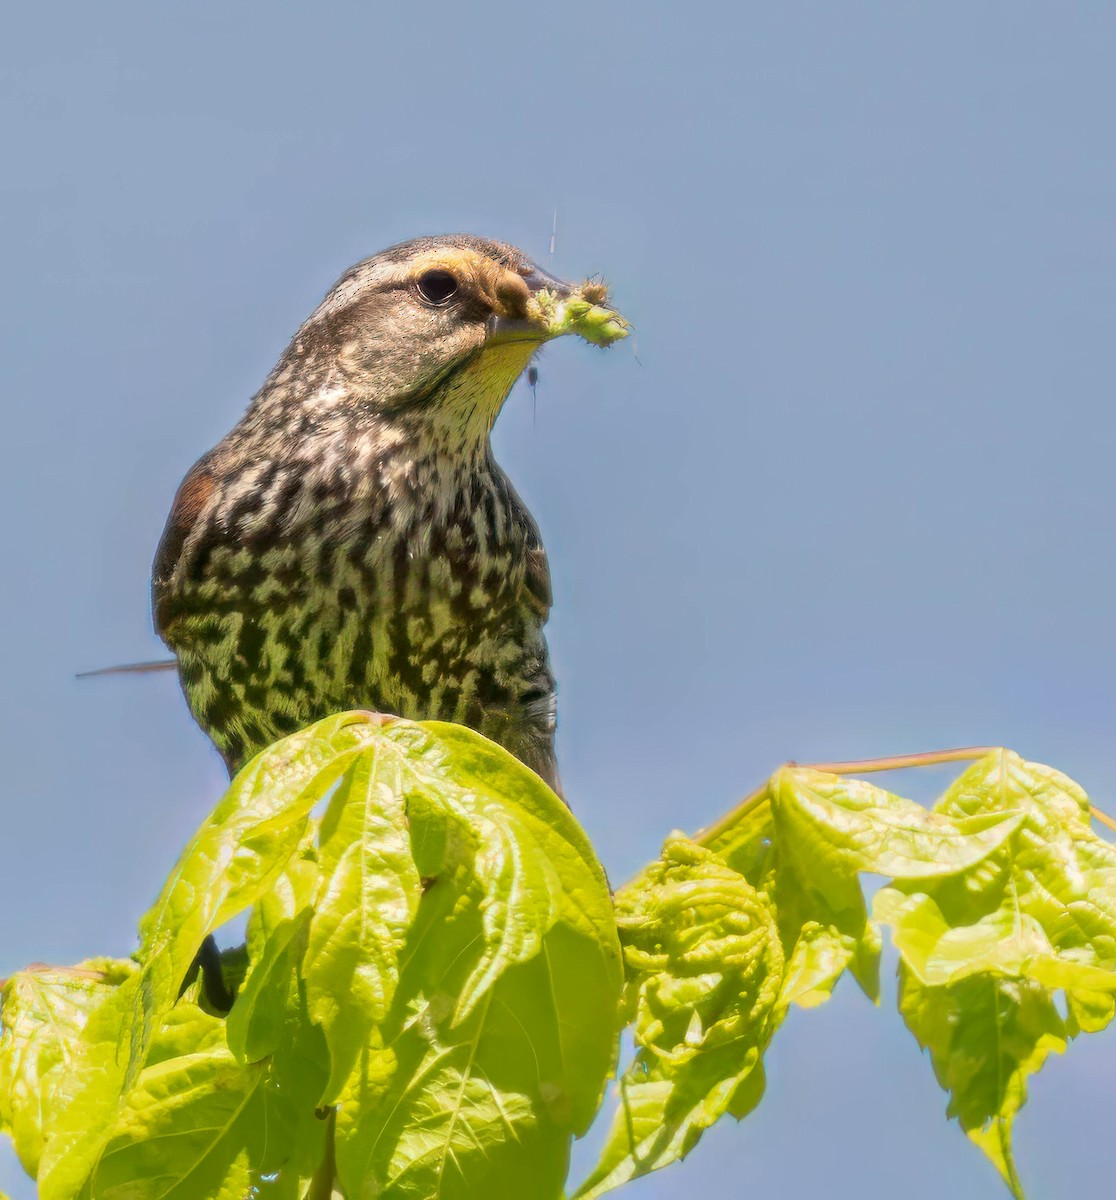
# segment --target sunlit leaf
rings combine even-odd
[[[16,1151],[27,1173],[36,1175],[45,1136],[59,1107],[58,1089],[73,1061],[88,1014],[136,969],[132,961],[94,960],[73,968],[32,967],[9,978],[0,998],[0,1125],[10,1133]]]
[[[153,1042],[151,1059],[124,1100],[88,1189],[94,1200],[235,1200],[262,1194],[281,1200],[301,1198],[305,1184],[322,1152],[325,1125],[314,1116],[313,1099],[300,1103],[277,1086],[268,1063],[240,1064],[226,1047],[223,1021],[187,1003],[180,1003]]]
[[[896,881],[875,896],[874,917],[888,926],[902,960],[900,1006],[909,1027],[931,1056],[939,1082],[950,1092],[949,1112],[993,1161],[1017,1197],[1023,1194],[1011,1152],[1012,1124],[1027,1095],[1027,1077],[1039,1069],[1052,1050],[1060,1053],[1075,1034],[1099,1030],[1112,1021],[1116,988],[1116,849],[1093,834],[1087,797],[1075,783],[1051,768],[1025,761],[1009,751],[995,751],[966,770],[938,801],[933,814],[958,823],[1013,817],[1012,834],[987,857],[936,878],[896,870]],[[1059,1011],[1057,992],[1064,992],[1068,1020]]]
[[[952,820],[866,782],[802,768],[784,768],[774,777],[771,787],[779,870],[773,895],[786,941],[790,932],[817,924],[821,930],[811,933],[802,952],[796,946],[790,956],[795,966],[805,958],[813,967],[818,982],[801,996],[813,1001],[836,980],[836,974],[824,979],[818,971],[820,948],[828,946],[829,952],[821,958],[834,970],[846,964],[868,995],[877,998],[880,939],[869,923],[859,875],[863,871],[886,876],[901,874],[914,878],[947,875],[985,860],[1018,826],[1019,815],[998,813]]]
[[[271,890],[257,901],[247,926],[248,969],[227,1019],[227,1041],[230,1050],[241,1063],[256,1062],[273,1053],[280,1044],[289,1019],[290,990],[296,983],[296,972],[305,951],[306,935],[318,882],[317,865],[296,858],[276,880]]]
[[[463,826],[462,833],[472,841],[472,868],[485,897],[482,912],[483,949],[458,991],[455,1020],[464,1021],[503,971],[540,953],[543,933],[557,917],[557,902],[567,888],[545,851],[550,844],[559,850],[564,834],[553,834],[548,819],[537,820],[524,802],[541,793],[556,812],[567,836],[577,827],[555,796],[510,755],[480,738],[457,735],[458,727],[431,722],[418,726],[397,726],[389,732],[396,735],[399,751],[406,754],[406,777],[403,784],[412,803],[420,797],[434,801]],[[452,746],[452,767],[446,770]]]
[[[626,1001],[639,1051],[620,1081],[620,1105],[597,1166],[576,1194],[586,1200],[687,1155],[707,1128],[727,1113],[740,1118],[757,1104],[763,1092],[763,1053],[784,1012],[778,1005],[784,963],[780,940],[769,906],[742,876],[710,852],[677,835],[666,843],[661,859],[618,893],[617,906],[627,974]]]
[[[842,934],[832,927],[819,924],[815,921],[808,921],[801,925],[786,966],[780,994],[780,1002],[784,1007],[793,1004],[805,1008],[815,1007],[829,999],[836,983],[844,972],[852,964],[858,948],[858,939]]]
[[[567,808],[531,773],[499,748],[456,728],[430,724],[421,737],[401,738],[412,780],[407,795],[412,847],[426,888],[402,955],[400,984],[380,1043],[366,1049],[342,1099],[337,1121],[337,1159],[340,1179],[352,1195],[450,1199],[483,1196],[488,1200],[559,1197],[566,1174],[571,1136],[585,1128],[596,1109],[616,1053],[620,966],[611,906],[603,873]],[[527,953],[526,931],[507,927],[532,921],[535,952]],[[480,981],[482,990],[466,1009],[459,999]]]
[[[888,925],[901,956],[903,1015],[932,1056],[939,1079],[951,1094],[950,1111],[991,1158],[1017,1195],[1023,1195],[1011,1156],[1012,1122],[1026,1096],[1026,1078],[1073,1036],[1106,1027],[1116,1011],[1116,851],[1092,832],[1085,793],[1058,772],[999,751],[969,768],[931,811],[870,784],[805,768],[786,768],[709,833],[700,869],[727,911],[748,912],[748,897],[759,901],[778,930],[782,964],[770,955],[758,974],[778,991],[769,1017],[752,1016],[749,1035],[735,1046],[736,1065],[751,1083],[740,1103],[745,1109],[762,1091],[762,1055],[788,1004],[810,1007],[824,1001],[846,969],[875,997],[880,943],[876,922]],[[722,916],[703,929],[698,942],[711,957],[695,975],[683,956],[669,953],[680,930],[699,920],[702,909],[650,899],[680,869],[680,842],[673,841],[662,859],[617,896],[629,989],[641,998],[633,1014],[638,1054],[619,1085],[620,1108],[602,1156],[579,1196],[587,1199],[687,1154],[707,1124],[733,1109],[724,1103],[727,1064],[706,1041],[708,994],[732,997],[749,1012],[749,991],[714,962],[724,943]],[[894,880],[877,894],[870,922],[859,876],[867,872]],[[1064,992],[1066,1017],[1059,1016],[1057,991]]]
[[[56,1115],[52,1136],[43,1151],[39,1183],[42,1200],[71,1200],[96,1163],[122,1094],[132,1086],[202,940],[212,929],[253,903],[277,877],[300,844],[313,806],[326,795],[350,760],[366,746],[382,722],[371,714],[351,713],[327,719],[274,745],[249,763],[184,851],[156,903],[140,922],[140,969],[91,1013],[66,1080],[68,1105]]]
[[[1067,1043],[1066,1029],[1048,990],[1033,982],[975,973],[949,987],[926,988],[905,968],[900,977],[900,1012],[921,1046],[928,1049],[939,1084],[951,1094],[948,1112],[992,1160],[1017,1198],[1024,1192],[1013,1163],[1011,1141],[1013,1120],[1025,1101],[1027,1076],[1038,1070],[1051,1052],[1061,1052]]]
[[[947,986],[973,974],[990,973],[1029,979],[1050,988],[1094,992],[1116,992],[1116,964],[1107,965],[1077,952],[1071,956],[1060,954],[1040,921],[1029,912],[1014,885],[1007,886],[1001,907],[967,925],[949,925],[934,899],[922,893],[907,894],[889,887],[876,894],[873,910],[875,918],[889,925],[897,948],[918,980],[928,987]]]
[[[354,1171],[354,1194],[505,1196],[561,1194],[572,1137],[589,1125],[616,1057],[621,959],[606,879],[586,839],[566,807],[536,776],[501,749],[467,730],[348,713],[279,743],[250,765],[188,846],[142,928],[138,968],[91,1009],[51,1095],[52,1118],[41,1163],[40,1191],[46,1200],[171,1196],[299,1195],[313,1172],[331,1169],[319,1102],[342,1094],[337,1141],[338,1169]],[[177,999],[181,981],[204,934],[245,907],[252,908],[228,1020],[198,1008],[198,984]],[[324,798],[329,804],[319,823],[310,814]]]
[[[362,754],[346,773],[322,821],[318,862],[321,878],[310,922],[303,972],[311,1017],[324,1030],[333,1065],[322,1104],[334,1102],[374,1027],[386,1018],[399,979],[398,956],[418,907],[422,886],[411,852],[404,803],[403,759],[382,743]]]
[[[687,1155],[717,1120],[748,1114],[764,1094],[764,1056],[789,1007],[822,1004],[846,970],[874,997],[883,927],[900,953],[900,1010],[949,1095],[949,1112],[1022,1198],[1012,1154],[1012,1130],[1033,1073],[1080,1034],[1106,1028],[1116,1013],[1116,849],[1093,832],[1086,795],[1060,773],[999,750],[967,769],[931,811],[873,785],[804,768],[785,768],[698,841],[672,834],[658,860],[610,899],[607,881],[581,828],[551,790],[505,751],[465,728],[351,713],[329,719],[272,747],[250,765],[191,842],[142,925],[138,961],[26,970],[6,986],[0,1018],[0,1119],[46,1200],[323,1198],[337,1182],[349,1196],[397,1200],[560,1200],[573,1139],[590,1125],[615,1062],[620,1024],[629,1022],[636,1052],[618,1082],[618,1108],[599,1161],[576,1195],[588,1200]],[[207,1011],[196,979],[179,995],[198,946],[210,929],[248,909],[247,945],[221,955],[235,998],[227,1017]],[[869,919],[860,876],[883,876]]]

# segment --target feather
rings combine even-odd
[[[161,672],[177,669],[178,664],[176,659],[169,659],[116,665],[77,673],[75,678],[81,679],[120,674],[141,674]]]

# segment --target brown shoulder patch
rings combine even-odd
[[[169,622],[170,597],[167,592],[167,585],[176,568],[186,541],[200,516],[205,509],[216,488],[216,478],[204,465],[204,460],[200,460],[187,474],[178,490],[156,553],[152,575],[153,616],[156,632],[163,633]]]
[[[207,503],[215,488],[215,477],[208,471],[195,466],[187,475],[178,489],[172,511],[170,521],[190,528],[202,509]]]

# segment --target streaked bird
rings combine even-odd
[[[492,454],[489,433],[511,389],[542,343],[563,330],[547,315],[571,301],[603,306],[606,290],[599,284],[570,285],[550,276],[512,246],[468,235],[414,239],[386,250],[349,269],[300,328],[236,427],[192,467],[178,490],[154,563],[152,589],[155,628],[175,654],[183,690],[194,716],[233,771],[271,742],[331,713],[356,708],[465,723],[506,747],[555,787],[555,684],[543,631],[551,603],[550,569],[536,524]]]

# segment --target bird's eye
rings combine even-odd
[[[423,273],[416,281],[417,289],[422,299],[433,305],[443,305],[458,291],[458,282],[452,273],[443,269],[433,269]]]

